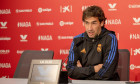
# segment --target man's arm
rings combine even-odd
[[[74,40],[71,45],[69,56],[67,63],[67,66],[66,67],[68,72],[68,76],[74,79],[84,79],[90,76],[95,74],[94,67],[93,66],[85,67],[80,67],[81,66],[83,65],[79,65],[79,67],[77,65],[77,61],[79,60],[78,53],[77,55],[76,49],[74,44]]]
[[[96,80],[108,80],[112,78],[113,78],[114,75],[113,74],[115,73],[118,63],[118,57],[119,59],[118,50],[118,45],[117,40],[115,35],[111,34],[108,35],[112,38],[108,38],[107,41],[105,48],[104,47],[105,52],[103,56],[104,56],[103,63],[103,64],[102,68],[99,70],[100,71],[94,74],[96,75],[88,77],[87,79],[91,80],[95,79]]]
[[[92,67],[94,67],[94,70],[96,73],[102,68],[103,64],[99,64]],[[82,66],[79,60],[77,62],[77,67],[82,67]]]

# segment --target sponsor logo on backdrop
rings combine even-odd
[[[11,14],[11,10],[9,9],[1,9],[0,12],[0,14]]]
[[[67,63],[64,63],[63,66],[66,67]]]
[[[9,78],[9,76],[3,76],[0,78]]]
[[[69,49],[60,49],[60,55],[64,55],[69,54]]]
[[[66,70],[66,67],[67,63],[64,63],[63,66],[65,66],[61,69]]]
[[[132,40],[135,39],[133,40],[140,39],[140,34],[130,34],[130,40]]]
[[[117,11],[116,7],[117,3],[112,3],[114,4],[109,3],[108,5],[109,7],[108,11]]]
[[[140,17],[138,18],[133,17],[134,22],[133,25],[140,25]]]
[[[70,26],[74,24],[74,22],[67,21],[69,22],[60,21],[59,24],[61,26],[70,25]]]
[[[40,13],[45,12],[51,12],[53,10],[50,8],[38,8],[38,12]]]
[[[121,20],[119,19],[107,19],[105,22],[106,25],[117,25],[121,24]]]
[[[88,7],[90,6],[82,6],[82,11],[83,11]]]
[[[17,50],[17,54],[22,54],[24,51],[25,50]]]
[[[16,9],[16,13],[27,13],[32,12],[32,9]]]
[[[52,35],[39,35],[38,37],[38,41],[44,41],[53,40]]]
[[[118,41],[119,39],[120,36],[119,35],[121,34],[117,33],[116,32],[116,37]]]
[[[131,55],[134,55],[135,56],[140,54],[140,48],[136,49],[131,48]]]
[[[74,36],[58,36],[58,40],[64,40],[69,39],[73,39]]]
[[[17,25],[17,27],[31,27],[31,22],[18,22]]]
[[[0,25],[0,29],[7,29],[7,25],[6,27],[7,23],[8,22],[0,22],[1,26]]]
[[[11,39],[11,37],[0,37],[0,41],[10,41]]]
[[[9,54],[10,52],[10,50],[0,50],[0,54]]]
[[[20,42],[27,42],[28,41],[27,38],[28,35],[20,35],[21,39]]]
[[[39,26],[51,26],[55,24],[52,22],[36,22],[36,25]]]
[[[48,51],[50,49],[48,48],[41,48],[41,51]]]
[[[72,5],[68,5],[66,6],[60,6],[60,13],[72,12]]]
[[[140,4],[130,4],[129,3],[128,8],[140,8]]]
[[[0,68],[11,68],[11,64],[9,63],[0,63]]]
[[[140,65],[138,66],[137,66],[133,64],[131,64],[130,67],[131,70],[138,69],[140,69]]]

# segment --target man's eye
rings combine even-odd
[[[93,23],[91,24],[95,24],[97,23]]]
[[[88,24],[88,22],[85,22],[85,24]]]

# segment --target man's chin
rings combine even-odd
[[[89,36],[89,38],[94,38],[94,36]]]

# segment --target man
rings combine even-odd
[[[69,77],[74,78],[72,79],[76,79],[95,80],[119,80],[119,77],[117,71],[116,73],[116,69],[118,64],[118,57],[119,59],[118,52],[118,47],[117,40],[115,34],[115,32],[107,30],[108,29],[104,28],[104,24],[106,19],[103,11],[100,7],[96,6],[91,6],[89,7],[83,11],[83,15],[82,19],[84,23],[85,29],[86,31],[83,33],[74,37],[73,41],[71,45],[68,62],[66,67],[68,72]]]

